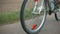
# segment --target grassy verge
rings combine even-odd
[[[14,12],[12,12],[6,13],[0,13],[0,25],[3,24],[8,24],[10,21],[10,23],[14,21],[18,21],[20,18],[20,12],[18,11]]]
[[[13,12],[12,10],[12,12],[0,13],[0,25],[6,24],[10,24],[14,22],[15,21],[19,21],[20,17],[20,11],[17,11]],[[31,11],[32,13],[32,8],[27,10],[26,9],[25,15],[25,19],[27,19],[31,18],[32,14]]]

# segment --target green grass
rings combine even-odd
[[[6,13],[0,13],[0,24],[8,24],[6,23],[11,22],[16,21],[20,19],[20,12],[18,11],[14,12],[12,12]]]
[[[10,12],[4,13],[0,13],[0,25],[3,24],[9,24],[15,21],[19,21],[20,19],[20,11],[14,11],[16,12],[12,11]],[[27,12],[25,14],[25,19],[31,18],[30,15],[31,17],[31,13],[32,9],[28,10],[26,10]]]
[[[27,19],[31,19],[33,8],[26,10],[24,14],[25,15],[24,18]]]
[[[14,22],[15,21],[19,21],[20,19],[20,11],[16,11],[14,12],[13,10],[12,12],[2,13],[0,13],[0,25],[6,24],[10,24]],[[32,14],[31,13],[32,9],[28,10],[26,10],[27,12],[25,14],[25,19],[31,18]]]

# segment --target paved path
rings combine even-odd
[[[54,15],[49,16],[48,14],[46,21],[46,22],[43,28],[39,34],[60,34],[60,21],[57,22],[54,17]],[[17,22],[17,23],[5,25],[4,26],[0,26],[0,34],[26,34],[22,28],[20,22]]]

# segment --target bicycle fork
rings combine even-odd
[[[35,4],[34,2],[34,8],[32,13],[35,14],[41,14],[39,13],[43,10],[44,6],[44,0],[42,0],[40,7],[37,8],[38,4],[38,0],[34,0]]]

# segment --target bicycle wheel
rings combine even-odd
[[[60,21],[60,4],[58,3],[57,5],[58,9],[57,7],[57,12],[55,13],[55,17],[57,21]]]
[[[39,6],[42,4],[40,3],[42,0],[24,0],[21,8],[21,14],[20,14],[21,24],[25,32],[29,34],[36,34],[41,31],[40,30],[41,30],[44,24],[46,19],[46,9],[44,9],[41,11],[40,8],[43,8]],[[43,7],[46,7],[43,5]],[[41,12],[39,13],[39,12]],[[43,0],[44,1],[44,0]],[[43,4],[43,3],[42,3]]]

